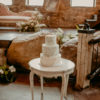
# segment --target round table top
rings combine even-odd
[[[29,61],[29,65],[31,69],[32,71],[32,69],[37,71],[44,72],[52,73],[53,72],[67,72],[73,70],[74,70],[75,65],[72,61],[68,60],[62,58],[62,64],[58,66],[53,66],[47,67],[40,64],[40,58],[35,58],[37,59],[31,59],[33,60]]]

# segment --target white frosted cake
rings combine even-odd
[[[61,65],[61,54],[59,52],[59,46],[56,42],[56,35],[46,35],[45,40],[45,44],[42,45],[42,53],[40,55],[40,63],[44,66],[49,66],[47,67],[52,66],[56,66]]]

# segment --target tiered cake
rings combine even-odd
[[[61,54],[59,52],[59,46],[56,42],[56,35],[46,35],[45,40],[45,44],[42,45],[42,53],[40,55],[40,63],[44,66],[48,66],[46,67],[52,66],[56,66],[61,65]]]

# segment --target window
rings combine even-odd
[[[59,7],[59,3],[58,0],[47,0],[44,5],[45,10],[55,12],[57,11]]]
[[[2,3],[6,5],[12,5],[12,0],[0,0],[0,3]]]
[[[96,6],[96,0],[71,0],[71,6],[76,7],[92,7]]]
[[[26,0],[26,5],[35,6],[43,6],[44,0]]]

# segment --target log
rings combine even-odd
[[[2,65],[6,64],[6,60],[5,51],[7,49],[3,48],[0,48],[0,66],[4,66]]]
[[[90,85],[90,81],[87,79],[87,75],[90,74],[91,70],[92,59],[93,45],[89,45],[88,43],[93,37],[94,30],[92,29],[88,29],[90,30],[80,30],[78,31],[79,33],[78,47],[77,50],[77,60],[76,73],[77,71],[76,78],[76,88],[78,89],[82,89],[88,87]]]

